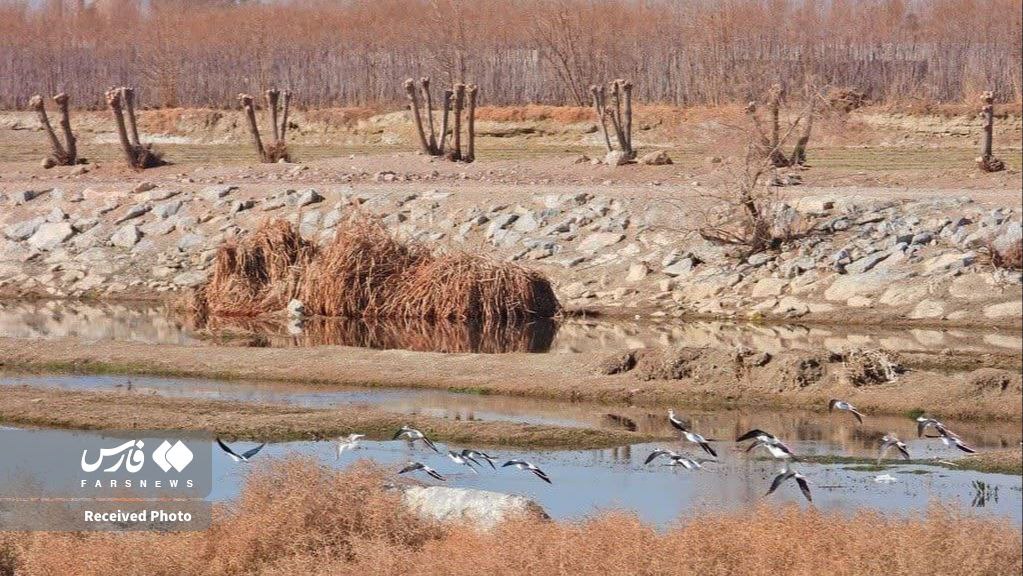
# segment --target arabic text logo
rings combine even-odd
[[[145,454],[141,451],[145,444],[140,440],[130,440],[118,446],[111,448],[104,448],[99,451],[99,458],[91,463],[87,462],[88,449],[82,451],[81,467],[84,472],[93,472],[100,468],[107,457],[118,456],[117,460],[107,468],[103,469],[103,472],[115,472],[119,471],[126,458],[125,470],[130,473],[134,473],[141,469],[145,460]]]

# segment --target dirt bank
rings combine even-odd
[[[879,382],[871,372],[829,353],[781,352],[773,356],[737,354],[721,350],[701,349],[687,358],[667,359],[664,364],[676,379],[665,380],[666,373],[639,368],[610,376],[600,373],[607,356],[600,354],[447,354],[325,346],[293,349],[161,346],[109,342],[91,343],[68,339],[48,341],[45,346],[30,340],[0,339],[0,364],[8,368],[41,371],[107,372],[292,381],[340,385],[434,388],[475,393],[653,406],[684,405],[695,407],[757,406],[790,407],[826,410],[829,398],[842,397],[869,413],[904,413],[925,412],[947,418],[1020,420],[1023,410],[1018,373],[994,369],[952,374],[911,370],[889,383]]]
[[[225,437],[269,441],[331,439],[352,433],[361,433],[374,440],[389,440],[400,426],[408,424],[418,427],[435,440],[466,445],[575,449],[608,447],[648,441],[658,436],[633,432],[497,422],[457,421],[418,415],[406,415],[365,407],[304,408],[282,405],[170,398],[122,392],[80,392],[24,387],[7,389],[0,396],[0,421],[8,425],[37,426],[77,429],[134,429],[206,430]]]

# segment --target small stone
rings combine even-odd
[[[919,302],[908,316],[913,319],[926,319],[939,318],[944,314],[945,306],[943,302],[935,300],[926,299]]]
[[[27,239],[33,235],[41,225],[45,223],[47,219],[40,217],[30,219],[9,225],[4,228],[4,236],[10,240],[17,241],[22,241]]]
[[[226,196],[238,188],[236,186],[224,185],[218,186],[211,186],[204,189],[199,193],[200,197],[210,202],[214,202]]]
[[[627,164],[631,161],[629,155],[622,151],[616,151],[607,152],[604,158],[603,163],[609,166],[619,166]]]
[[[114,246],[129,249],[135,246],[143,236],[135,224],[127,224],[119,229],[111,236],[110,241]]]
[[[189,288],[195,287],[203,283],[206,279],[206,275],[205,271],[195,270],[180,273],[171,280],[176,285]]]
[[[155,205],[152,209],[154,215],[161,219],[165,219],[177,214],[182,205],[182,200],[175,200]]]
[[[625,238],[624,234],[609,232],[598,232],[587,237],[579,244],[578,249],[580,252],[593,253],[601,249],[609,247],[621,241]]]
[[[152,183],[147,181],[143,181],[138,184],[133,188],[132,193],[140,193],[147,192],[156,188],[156,185]]]
[[[669,165],[674,163],[666,151],[662,150],[658,150],[646,154],[639,158],[639,163],[646,165]]]
[[[188,252],[204,246],[206,242],[206,238],[200,234],[194,233],[189,233],[181,237],[178,242],[177,247],[181,252]]]
[[[324,199],[316,190],[311,188],[309,189],[305,189],[287,197],[286,204],[291,207],[302,207],[323,201]]]
[[[763,278],[756,283],[753,288],[751,294],[755,298],[762,298],[770,296],[780,296],[789,282],[782,279],[772,278]]]
[[[631,264],[625,279],[628,282],[632,283],[641,281],[651,272],[645,262]]]
[[[55,207],[47,214],[46,221],[49,223],[56,223],[61,222],[67,219],[67,214],[59,207]]]
[[[56,223],[49,222],[42,224],[29,240],[29,245],[34,248],[40,250],[51,250],[62,244],[75,233],[73,228],[69,223],[61,221]]]
[[[692,258],[683,258],[683,259],[663,268],[662,272],[668,276],[675,277],[686,275],[692,272],[694,265]]]
[[[151,205],[147,203],[137,204],[128,209],[129,210],[119,218],[115,219],[114,224],[119,224],[138,217],[149,212],[151,209]]]

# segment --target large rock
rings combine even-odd
[[[142,234],[137,226],[133,224],[128,224],[118,229],[110,238],[111,244],[118,247],[129,249],[135,246],[142,237]]]
[[[984,316],[990,319],[1015,318],[1019,318],[1023,317],[1023,301],[1013,301],[987,306],[984,310]],[[1018,332],[1016,336],[1018,337]]]
[[[206,279],[206,272],[199,270],[192,270],[181,273],[174,277],[173,283],[179,286],[190,288],[195,287],[203,283]]]
[[[39,250],[52,250],[62,244],[75,233],[72,226],[66,222],[48,223],[41,224],[36,232],[32,235],[28,242],[30,246]]]
[[[941,272],[956,270],[972,265],[976,261],[976,256],[974,252],[958,253],[954,252],[940,255],[933,258],[923,264],[924,273],[929,275]]]
[[[423,519],[445,521],[468,521],[485,530],[490,529],[504,521],[516,517],[549,518],[543,509],[533,500],[520,496],[473,489],[436,486],[410,486],[401,488],[403,504]]]
[[[31,237],[46,220],[44,217],[37,217],[9,225],[4,228],[4,234],[8,239],[16,241],[22,241]]]
[[[788,284],[787,280],[775,278],[763,278],[754,285],[751,294],[753,298],[762,298],[770,296],[777,296],[781,295]]]
[[[593,253],[597,251],[611,246],[621,241],[625,238],[624,234],[609,232],[598,232],[590,235],[580,242],[578,249],[580,252]]]
[[[303,190],[291,195],[287,196],[285,201],[288,206],[293,207],[302,207],[323,201],[324,197],[318,193],[318,191],[312,188]]]
[[[603,163],[609,166],[619,166],[627,164],[631,162],[631,158],[625,152],[616,150],[607,153],[604,158]]]
[[[666,151],[662,150],[658,150],[646,154],[639,158],[639,163],[647,165],[669,165],[673,163]]]
[[[913,319],[930,319],[939,318],[944,314],[945,308],[944,302],[930,299],[926,299],[919,302],[915,308],[910,312],[909,317]]]
[[[131,207],[121,216],[114,221],[114,224],[119,224],[138,217],[145,214],[151,210],[151,205],[147,203],[140,204],[137,204]]]
[[[855,296],[875,296],[881,293],[890,285],[909,276],[908,272],[879,271],[875,270],[866,273],[842,275],[837,277],[824,293],[825,298],[830,301],[846,301]]]
[[[159,219],[166,219],[178,213],[182,205],[182,200],[174,200],[159,204],[153,207],[152,211]]]

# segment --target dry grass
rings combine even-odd
[[[864,511],[851,516],[790,507],[762,507],[735,514],[710,514],[688,519],[668,531],[659,532],[628,514],[607,514],[582,523],[557,523],[525,519],[508,521],[491,532],[480,532],[467,525],[439,525],[415,517],[401,506],[398,493],[385,489],[388,471],[360,462],[341,474],[303,459],[289,459],[255,471],[238,501],[217,509],[213,527],[204,533],[163,535],[148,533],[7,535],[0,543],[20,575],[188,575],[221,576],[250,574],[292,576],[389,574],[518,576],[523,574],[620,575],[713,575],[738,574],[758,576],[834,574],[838,576],[939,574],[948,576],[1020,574],[1021,570],[1020,531],[1006,522],[976,518],[935,505],[922,517],[894,518]]]
[[[297,292],[300,272],[312,257],[314,250],[288,222],[282,220],[266,221],[253,235],[226,243],[218,249],[213,272],[208,281],[193,294],[191,308],[200,321],[208,316],[250,316],[254,310],[262,311],[282,309]]]
[[[1023,475],[1023,452],[1019,447],[987,451],[965,457],[958,462],[960,469],[976,470],[981,472],[1004,473]]]
[[[290,224],[281,220],[267,222],[251,236],[220,247],[211,279],[195,292],[191,308],[201,320],[209,316],[252,316],[281,310],[291,298],[300,298],[309,314],[345,318],[389,318],[496,323],[554,317],[560,308],[548,279],[514,264],[500,263],[462,253],[434,255],[428,248],[396,239],[377,219],[358,213],[339,227],[332,242],[320,251],[304,241]]]
[[[1011,270],[1023,270],[1023,240],[1019,240],[1006,246],[998,247],[993,242],[989,244],[988,249],[990,254],[991,262],[995,267]]]

